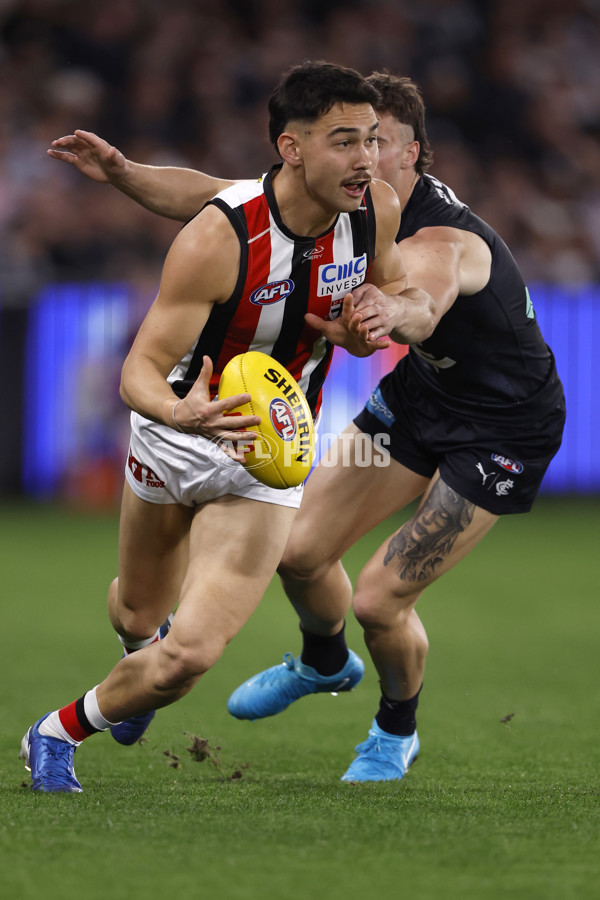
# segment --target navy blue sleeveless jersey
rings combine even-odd
[[[511,252],[496,232],[460,201],[448,187],[426,173],[419,179],[403,212],[398,238],[398,243],[426,227],[447,226],[479,235],[490,247],[492,258],[490,278],[486,286],[476,294],[459,296],[437,325],[431,337],[410,348],[408,365],[423,386],[435,395],[441,406],[452,412],[489,414],[505,409],[514,413],[540,393],[550,405],[562,396],[562,388],[555,369],[553,356],[540,331],[528,291]]]

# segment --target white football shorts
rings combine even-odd
[[[302,498],[303,486],[285,489],[272,488],[260,483],[239,463],[233,460],[214,443],[198,435],[183,434],[167,426],[155,423],[132,411],[130,444],[125,469],[127,482],[137,496],[149,502],[163,504],[178,503],[192,507],[229,494],[298,509]]]

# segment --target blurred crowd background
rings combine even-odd
[[[115,504],[120,493],[129,414],[118,395],[120,369],[135,330],[156,293],[164,257],[181,224],[151,214],[111,188],[89,181],[73,168],[46,155],[52,140],[81,128],[97,132],[132,159],[151,164],[185,165],[230,178],[255,178],[277,160],[267,137],[267,100],[283,70],[305,59],[323,59],[357,68],[366,75],[376,69],[413,77],[423,90],[435,160],[431,171],[500,232],[512,249],[529,284],[546,338],[556,353],[570,408],[567,433],[547,482],[551,490],[600,490],[597,421],[592,411],[598,377],[595,349],[600,333],[600,0],[150,0],[0,0],[0,481],[0,496],[25,493],[40,498],[63,497],[92,506]],[[380,352],[357,367],[346,354],[336,355],[326,394],[322,428],[335,434],[362,405],[373,385],[396,361]]]
[[[126,279],[150,293],[155,292],[164,255],[179,226],[140,209],[113,190],[95,184],[45,154],[51,140],[79,128],[95,131],[139,162],[192,166],[229,178],[255,177],[275,160],[266,135],[268,95],[283,69],[303,59],[326,59],[369,72],[378,68],[412,76],[422,88],[428,111],[428,130],[436,154],[432,172],[499,231],[515,254],[527,279],[575,286],[600,280],[600,0],[170,0],[101,0],[0,0],[0,292],[3,305],[25,304],[45,282],[78,279]]]

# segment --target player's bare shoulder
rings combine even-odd
[[[177,283],[196,283],[203,294],[208,290],[213,302],[222,303],[229,299],[236,286],[241,256],[239,240],[232,225],[225,214],[216,206],[209,204],[183,227],[173,242],[166,258],[163,273],[163,279],[176,279]]]
[[[377,234],[385,234],[386,238],[395,241],[400,225],[401,208],[400,201],[395,191],[387,182],[377,179],[373,179],[370,186],[371,195],[377,223]]]

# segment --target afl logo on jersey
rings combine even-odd
[[[500,454],[492,453],[491,455],[491,459],[505,470],[514,474],[521,474],[524,468],[523,464],[519,461],[508,458]]]
[[[295,286],[292,280],[287,279],[268,283],[256,289],[250,296],[250,300],[254,305],[264,306],[272,304],[284,299],[291,294]]]
[[[296,418],[289,404],[283,399],[277,398],[271,401],[269,412],[271,422],[275,430],[281,439],[287,442],[292,441],[296,433]]]

